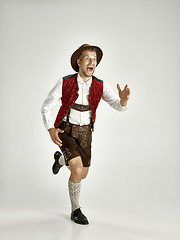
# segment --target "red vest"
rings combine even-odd
[[[54,125],[56,128],[60,124],[63,119],[67,114],[74,103],[77,99],[79,95],[78,93],[79,87],[78,89],[77,76],[78,75],[77,73],[73,75],[69,75],[65,77],[63,77],[62,94],[61,100],[62,102],[62,104],[57,115]],[[103,81],[98,79],[94,76],[92,76],[92,83],[90,89],[89,99],[89,103],[91,108],[92,114],[93,128],[94,126],[94,125],[96,117],[96,110],[101,99],[103,92]]]

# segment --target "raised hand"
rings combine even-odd
[[[119,93],[119,96],[121,100],[120,102],[122,106],[125,106],[127,104],[129,97],[130,93],[130,89],[128,88],[127,83],[123,90],[122,91],[120,87],[118,83],[117,85],[117,88]]]

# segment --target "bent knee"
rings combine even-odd
[[[72,173],[76,178],[81,179],[82,178],[83,168],[79,166],[75,168],[72,170]]]
[[[82,179],[85,179],[87,177],[89,168],[84,167],[83,170],[82,175]]]
[[[87,177],[87,173],[86,175],[82,175],[81,179],[85,179]]]

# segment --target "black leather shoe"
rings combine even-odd
[[[54,154],[54,157],[55,161],[52,167],[53,174],[57,174],[58,173],[60,169],[63,165],[60,165],[59,163],[59,159],[62,154],[58,151],[57,150]]]
[[[84,225],[88,225],[89,223],[87,219],[83,214],[80,209],[79,207],[78,209],[77,209],[71,213],[71,221],[72,219],[75,223]]]

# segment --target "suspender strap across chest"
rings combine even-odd
[[[70,110],[72,109],[82,112],[88,111],[91,110],[90,106],[88,105],[83,105],[74,103],[73,105],[69,111],[67,115],[67,121],[69,124],[69,120]]]

